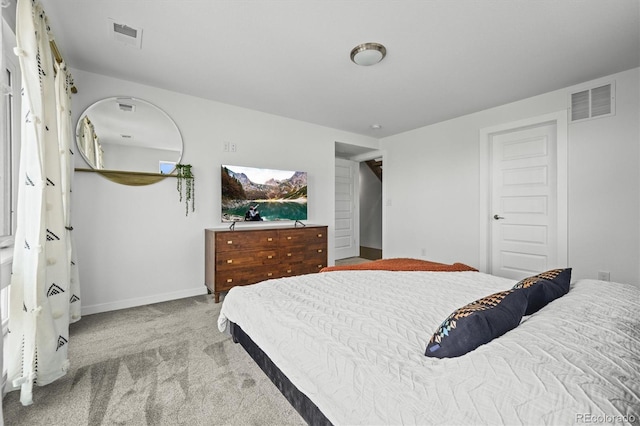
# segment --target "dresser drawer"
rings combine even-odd
[[[289,248],[280,249],[279,254],[279,258],[282,263],[297,262],[305,260],[305,251],[298,247],[287,247]]]
[[[216,272],[215,285],[216,290],[221,291],[227,291],[235,286],[252,284],[273,278],[278,278],[282,276],[282,274],[278,267],[274,265],[273,269],[261,269],[257,270],[253,268],[245,268],[226,271],[220,271]]]
[[[270,248],[276,248],[278,244],[278,233],[275,231],[262,231],[240,232],[222,232],[216,233],[216,239],[215,246],[216,252],[222,252],[244,250],[249,250],[258,247],[263,249]]]
[[[289,264],[283,264],[280,272],[283,277],[287,277],[291,276],[300,275],[319,272],[323,267],[327,266],[326,261],[318,260],[305,260],[307,261],[293,263]]]
[[[301,228],[285,230],[280,230],[279,234],[280,244],[295,246],[305,246],[313,243],[326,241],[326,233],[324,228],[311,228],[307,229]]]
[[[306,250],[304,251],[306,259],[316,259],[314,258],[322,259],[322,258],[326,259],[327,255],[327,244],[325,243],[315,242],[314,244],[310,244],[306,246]]]
[[[241,268],[252,267],[261,267],[265,265],[275,265],[278,261],[278,252],[275,250],[255,250],[233,251],[224,251],[216,254],[216,269],[219,271]]]
[[[313,259],[326,259],[326,244],[319,243],[309,246],[293,246],[282,249],[279,250],[279,260],[284,263],[291,262],[296,262]]]

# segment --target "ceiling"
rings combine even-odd
[[[42,0],[59,47],[71,67],[373,137],[380,138],[640,66],[640,0],[538,0],[522,1],[468,0],[403,1],[251,0],[109,0]],[[387,47],[387,57],[376,66],[362,67],[350,62],[350,49],[364,42],[379,42]],[[141,50],[114,40],[109,33],[109,17],[119,23],[143,30]]]

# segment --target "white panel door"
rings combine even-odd
[[[492,193],[491,200],[491,274],[509,278],[518,279],[558,266],[557,240],[558,236],[557,223],[557,172],[556,123],[546,123],[535,127],[516,129],[490,136]]]
[[[358,163],[352,161],[336,158],[335,173],[335,259],[342,259],[359,255],[359,240],[357,208],[358,196],[357,191],[358,173]]]

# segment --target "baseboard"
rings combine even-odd
[[[173,292],[153,295],[145,297],[129,299],[108,303],[82,306],[81,311],[82,316],[87,315],[111,311],[146,305],[173,300],[200,295],[207,294],[207,288],[201,285],[200,287]]]
[[[380,249],[372,248],[368,247],[360,246],[360,257],[370,260],[375,260],[382,259],[382,250]]]

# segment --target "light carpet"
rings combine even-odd
[[[242,348],[218,330],[216,324],[221,304],[215,304],[210,294],[145,306],[86,316],[70,327],[69,355],[71,366],[66,376],[47,386],[34,386],[34,405],[24,407],[19,403],[19,391],[9,393],[3,398],[5,425],[280,425],[305,425],[304,421]]]

